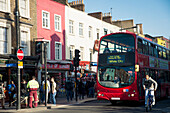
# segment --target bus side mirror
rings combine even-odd
[[[139,72],[139,65],[137,63],[135,66],[135,71],[138,72]]]

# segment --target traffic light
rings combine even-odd
[[[73,61],[74,62],[74,66],[78,67],[79,65],[80,57],[79,53],[81,52],[77,49],[75,51],[75,57]]]
[[[40,61],[42,65],[44,62],[44,45],[43,41],[36,41],[36,55],[39,55],[40,57]]]

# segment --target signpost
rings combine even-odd
[[[24,56],[24,54],[22,50],[20,49],[19,48],[17,52],[18,64],[18,86],[17,90],[18,88],[17,95],[17,109],[19,110],[21,108],[20,103],[21,105],[20,100],[20,81],[21,83],[20,78],[20,69],[24,68],[23,67],[23,61],[20,60],[23,60]]]

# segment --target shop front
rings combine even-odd
[[[51,77],[54,77],[56,83],[59,87],[61,90],[61,88],[65,88],[65,82],[69,74],[70,69],[71,65],[71,62],[67,61],[48,61],[47,64],[47,76],[49,80]],[[46,66],[42,65],[42,70],[43,68],[42,75],[42,80],[44,80],[45,67]]]

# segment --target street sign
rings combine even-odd
[[[18,49],[17,54],[17,58],[20,60],[22,60],[24,56],[24,54],[22,50],[20,49]]]
[[[22,69],[23,67],[23,61],[18,61],[18,68]]]

